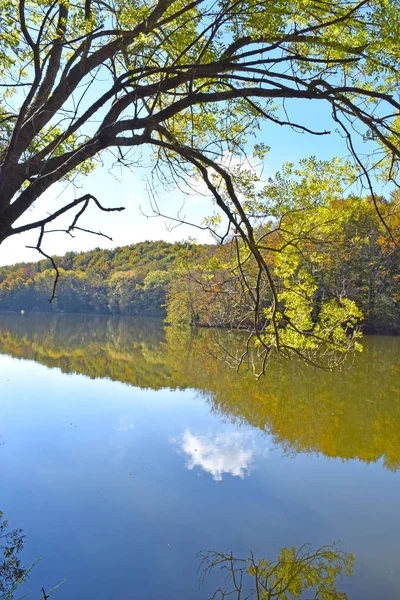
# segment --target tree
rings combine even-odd
[[[225,587],[218,588],[212,598],[223,600],[227,597],[233,596],[239,600],[243,597],[254,600],[295,600],[304,597],[304,592],[308,592],[307,597],[316,600],[346,600],[348,595],[336,589],[336,578],[343,575],[352,576],[353,572],[354,555],[346,553],[335,545],[321,547],[316,550],[312,549],[308,543],[298,548],[281,548],[277,561],[270,561],[264,558],[256,561],[252,552],[249,558],[245,559],[234,557],[232,553],[228,554],[212,551],[204,552],[199,554],[202,561],[202,570],[199,583],[203,583],[204,579],[212,570],[219,568],[225,572]]]
[[[41,247],[46,227],[63,214],[73,211],[68,233],[80,228],[80,219],[91,201],[102,210],[113,210],[88,193],[68,203],[45,218],[19,226],[18,221],[51,185],[91,171],[105,151],[114,152],[116,162],[135,167],[132,149],[144,147],[153,152],[156,171],[163,182],[179,185],[200,177],[228,222],[227,232],[218,234],[221,242],[233,231],[257,264],[255,288],[247,290],[257,311],[260,286],[269,286],[269,333],[265,336],[255,327],[254,336],[267,355],[273,348],[287,356],[301,352],[290,341],[296,331],[307,347],[310,337],[317,335],[335,351],[349,348],[330,333],[333,326],[317,325],[317,334],[308,318],[300,329],[293,321],[285,298],[279,295],[257,230],[254,210],[247,203],[247,194],[253,194],[266,219],[274,214],[263,200],[246,168],[233,167],[227,158],[235,156],[234,166],[251,154],[262,159],[268,148],[256,143],[258,130],[270,122],[312,135],[326,135],[330,132],[313,130],[306,122],[291,120],[286,104],[310,100],[330,106],[333,124],[345,138],[358,170],[353,177],[364,179],[383,225],[389,230],[376,202],[371,169],[378,168],[387,181],[397,179],[400,151],[398,84],[399,30],[400,9],[397,0],[335,0],[326,4],[316,0],[277,1],[273,0],[193,0],[187,4],[179,0],[139,1],[127,4],[114,0],[79,0],[73,4],[65,0],[2,1],[0,61],[2,96],[0,103],[0,245],[7,237],[38,228],[37,249],[46,256]],[[348,332],[349,304],[343,312],[336,304],[334,321]],[[319,308],[324,320],[333,308]],[[360,141],[366,142],[366,151],[360,152]],[[290,336],[281,336],[285,329],[291,329]],[[214,228],[213,220],[204,226]]]
[[[16,587],[27,575],[27,571],[22,566],[19,555],[23,548],[24,544],[24,536],[21,529],[8,530],[8,521],[3,518],[3,514],[0,510],[0,596],[1,600],[11,600],[12,594]]]

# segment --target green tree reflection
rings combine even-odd
[[[18,529],[10,529],[8,521],[4,517],[0,510],[0,600],[11,600],[13,593],[17,587],[24,579],[27,573],[26,569],[22,566],[21,561],[20,554],[23,548],[24,542],[24,536],[22,530]]]
[[[336,579],[340,576],[352,576],[354,556],[342,550],[335,544],[313,550],[310,545],[305,544],[298,548],[282,548],[276,561],[270,561],[264,558],[256,561],[252,552],[247,559],[236,558],[232,555],[214,551],[200,552],[200,584],[204,583],[204,579],[212,571],[218,568],[224,573],[224,580],[215,592],[213,598],[223,600],[228,596],[233,596],[240,600],[269,600],[273,598],[280,600],[296,600],[302,598],[304,592],[312,591],[314,600],[343,600],[347,598],[346,594],[337,590]],[[1,510],[0,512],[0,600],[12,600],[32,568],[26,569],[22,566],[20,556],[24,543],[24,536],[21,529],[10,530]],[[41,594],[42,600],[46,600],[62,584],[59,584],[47,593],[42,587]]]
[[[246,559],[237,558],[232,555],[213,551],[200,553],[201,564],[200,585],[204,582],[205,577],[212,571],[218,568],[223,572],[224,582],[213,594],[212,599],[223,600],[229,596],[237,600],[297,600],[303,598],[306,591],[308,600],[343,600],[348,599],[346,593],[338,591],[336,584],[336,578],[344,576],[353,576],[354,555],[347,553],[334,544],[330,546],[323,546],[314,550],[306,543],[299,548],[282,548],[276,561],[270,561],[264,558],[257,561],[252,554]]]
[[[29,315],[1,314],[0,319],[0,352],[15,357],[34,360],[51,368],[58,368],[67,373],[78,373],[93,378],[106,378],[142,388],[194,388],[200,391],[215,413],[236,422],[244,422],[272,435],[275,443],[282,445],[287,452],[317,452],[329,457],[375,462],[381,459],[387,468],[397,470],[400,466],[400,366],[398,360],[400,339],[392,337],[367,338],[364,351],[349,371],[342,373],[320,372],[295,361],[289,362],[278,360],[270,364],[265,378],[256,381],[251,371],[238,374],[222,362],[211,358],[210,354],[221,342],[234,353],[237,346],[242,345],[241,334],[224,331],[183,329],[166,327],[154,320],[111,317],[80,317],[76,315]]]

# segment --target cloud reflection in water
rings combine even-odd
[[[227,432],[212,434],[193,434],[187,429],[178,443],[181,449],[187,457],[186,468],[190,470],[199,467],[206,472],[211,474],[215,481],[222,481],[224,475],[229,474],[235,477],[243,478],[250,473],[255,451],[255,446],[253,436],[250,432]]]

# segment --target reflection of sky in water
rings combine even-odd
[[[66,578],[68,582],[56,591],[54,600],[69,600],[72,596],[108,600],[139,595],[149,600],[208,600],[222,580],[208,580],[207,589],[197,590],[198,550],[214,549],[246,557],[251,549],[257,557],[276,558],[280,548],[310,542],[314,548],[340,540],[342,549],[356,554],[355,577],[342,584],[350,600],[396,599],[400,597],[398,558],[400,551],[400,521],[397,508],[400,495],[400,474],[383,467],[382,462],[336,459],[303,451],[308,435],[321,434],[316,439],[332,448],[332,457],[348,438],[339,427],[329,427],[329,419],[334,420],[336,412],[323,420],[324,410],[344,411],[353,425],[355,439],[366,452],[370,447],[363,442],[371,430],[371,445],[379,434],[396,458],[398,425],[395,398],[389,403],[376,394],[369,370],[353,371],[352,377],[362,394],[376,402],[376,411],[369,412],[371,404],[349,396],[348,379],[337,386],[339,395],[335,403],[319,403],[319,410],[302,415],[308,405],[300,402],[318,381],[315,377],[306,389],[294,370],[286,380],[296,394],[294,408],[277,421],[274,437],[244,423],[239,424],[212,410],[211,398],[196,392],[197,388],[149,390],[101,379],[64,374],[36,363],[0,356],[0,444],[0,507],[13,527],[22,527],[26,536],[25,563],[32,564],[42,556],[29,578],[26,591],[38,598],[42,585],[47,590]],[[277,439],[283,429],[300,440],[300,452],[286,452]],[[392,365],[392,350],[385,350],[387,341],[377,355]],[[377,371],[387,398],[389,379],[384,371]],[[144,361],[136,367],[145,384],[154,371],[142,373]],[[264,414],[274,416],[275,403],[261,405]],[[387,415],[390,428],[386,428],[373,415]],[[249,404],[247,413],[257,421],[256,408]],[[352,439],[343,451],[352,452]]]
[[[135,428],[135,424],[130,422],[128,417],[121,417],[119,420],[119,425],[116,430],[123,433],[128,433],[126,432],[131,431]]]
[[[186,468],[190,470],[199,467],[208,473],[210,473],[215,481],[222,481],[223,475],[228,474],[242,479],[250,473],[255,451],[254,444],[251,434],[239,432],[227,432],[212,434],[193,434],[188,430],[186,430],[181,441],[181,449],[187,456]]]

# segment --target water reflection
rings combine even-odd
[[[119,424],[117,428],[118,431],[123,433],[127,433],[135,428],[135,424],[128,419],[130,418],[124,417],[120,417]]]
[[[223,580],[213,595],[212,599],[223,600],[228,597],[232,597],[237,600],[270,600],[274,597],[278,600],[294,600],[307,597],[308,600],[347,600],[347,594],[338,590],[336,579],[345,576],[353,576],[354,555],[345,552],[335,544],[314,549],[308,543],[298,547],[281,548],[278,558],[274,561],[264,558],[256,560],[252,552],[248,558],[242,559],[230,554],[212,551],[200,553],[201,565],[200,583],[214,570],[218,569],[223,575]]]
[[[189,431],[185,431],[181,443],[181,448],[183,452],[188,458],[186,464],[186,468],[191,470],[197,467],[212,475],[214,481],[222,481],[223,475],[228,474],[243,479],[250,471],[254,453],[254,446],[252,441],[246,433],[238,432],[226,432],[215,434],[210,434],[194,435]]]
[[[18,529],[11,529],[8,522],[4,517],[3,513],[0,510],[0,600],[11,600],[12,595],[18,586],[23,580],[27,573],[26,569],[22,566],[20,555],[23,549],[24,543],[24,536],[22,530]]]
[[[266,377],[257,382],[251,373],[243,372],[238,376],[224,364],[211,358],[205,350],[213,346],[215,335],[222,336],[225,347],[231,345],[233,353],[237,335],[206,330],[189,331],[163,326],[158,322],[125,318],[94,317],[70,315],[4,315],[0,316],[0,352],[15,357],[34,360],[51,368],[58,368],[67,373],[79,373],[94,378],[106,378],[142,388],[195,388],[204,396],[214,412],[231,422],[245,423],[271,434],[275,443],[282,445],[289,453],[312,452],[331,457],[375,462],[381,459],[388,469],[398,470],[400,466],[400,372],[398,359],[400,346],[399,338],[377,337],[368,339],[363,353],[357,357],[355,366],[347,373],[324,373],[298,363],[277,361],[270,365]],[[240,448],[238,440],[211,439],[187,431],[182,448],[188,457],[187,468],[201,467],[219,481],[225,472],[243,478],[251,467],[252,447]],[[120,423],[121,430],[127,431],[133,424]]]
[[[265,600],[273,598],[280,600],[293,600],[302,598],[305,591],[309,600],[345,600],[348,596],[337,589],[336,578],[353,575],[354,555],[347,553],[335,544],[314,549],[308,543],[298,547],[282,548],[276,560],[264,558],[256,560],[253,554],[244,559],[219,551],[202,551],[197,554],[200,562],[199,573],[199,582],[202,586],[206,578],[216,571],[215,582],[217,586],[212,598],[222,599],[232,596],[238,600],[244,597],[248,600]],[[33,567],[29,569],[22,568],[20,555],[23,549],[25,537],[20,529],[12,530],[0,510],[0,600],[11,600],[25,590],[26,579]],[[41,587],[41,599],[46,600],[66,581],[64,581],[47,592]]]

